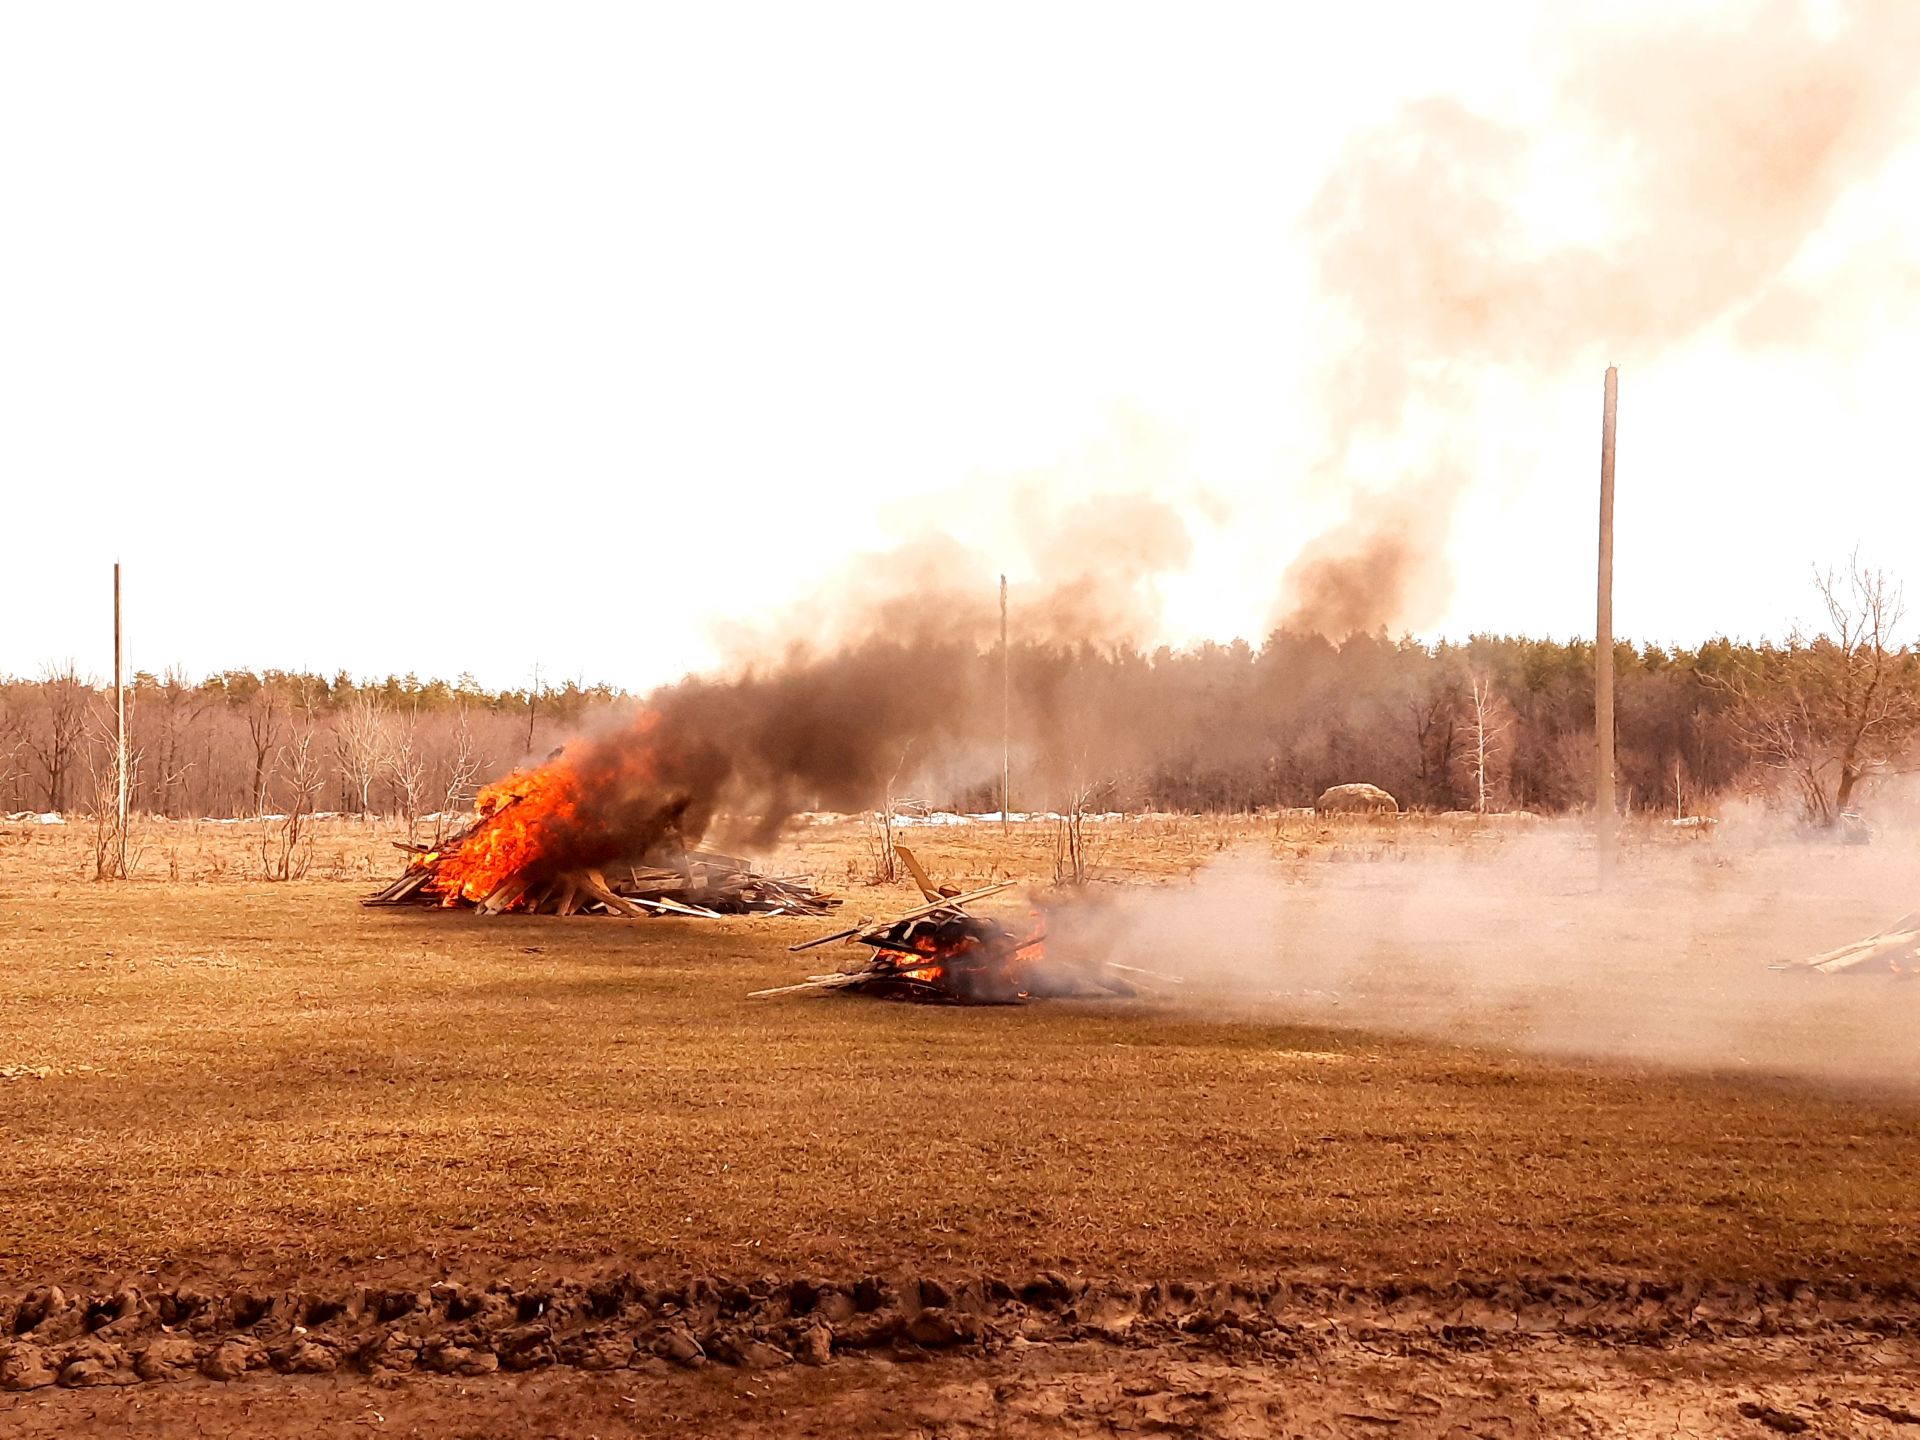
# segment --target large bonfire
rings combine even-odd
[[[421,889],[443,897],[448,905],[464,901],[481,904],[518,876],[536,877],[543,867],[543,856],[555,851],[556,836],[578,832],[581,810],[577,778],[570,767],[556,762],[536,770],[516,772],[480,791],[475,800],[475,821],[441,852],[427,853],[416,862],[431,868],[431,876]]]
[[[569,914],[590,911],[617,914],[821,913],[840,902],[813,888],[807,877],[760,876],[748,862],[689,846],[703,835],[712,816],[699,788],[687,781],[713,769],[704,761],[664,763],[657,715],[648,711],[618,737],[562,749],[539,766],[514,772],[478,792],[473,821],[436,846],[410,846],[406,871],[367,902],[371,904],[435,904],[495,914],[506,912]]]

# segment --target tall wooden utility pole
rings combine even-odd
[[[1010,652],[1008,646],[1008,589],[1006,575],[1000,576],[1000,641],[1002,654],[1003,706],[1003,776],[1001,812],[1003,835],[1007,833],[1010,825]]]
[[[124,880],[128,875],[127,844],[129,801],[129,761],[122,654],[122,610],[121,565],[117,560],[113,566],[114,636],[114,678],[117,720],[116,759],[117,798],[116,877]]]
[[[1617,400],[1617,367],[1609,366],[1605,373],[1601,457],[1595,675],[1596,729],[1595,806],[1597,864],[1600,881],[1605,884],[1613,869],[1617,836],[1615,785],[1614,672],[1612,614],[1614,527],[1615,435]]]

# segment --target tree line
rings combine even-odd
[[[286,810],[296,787],[326,809],[407,819],[469,804],[474,786],[584,725],[593,714],[625,699],[614,688],[573,683],[538,690],[488,691],[466,676],[452,682],[407,676],[369,682],[297,672],[232,670],[197,680],[173,670],[135,675],[127,688],[131,807],[135,812],[177,818],[235,818]],[[67,665],[48,668],[35,679],[0,678],[0,809],[94,813],[114,789],[115,716],[113,691]]]
[[[1590,642],[1487,635],[1435,644],[1366,633],[1341,641],[1279,630],[1257,647],[1240,641],[1144,651],[1122,646],[951,648],[938,659],[960,674],[956,715],[941,744],[901,755],[891,794],[978,812],[999,807],[1002,664],[1012,693],[1013,808],[1235,811],[1308,805],[1331,784],[1371,781],[1413,809],[1575,811],[1592,798],[1594,650]],[[168,817],[240,817],[304,807],[408,820],[467,806],[476,786],[645,701],[606,685],[491,691],[472,682],[393,677],[377,683],[275,670],[227,672],[195,681],[175,672],[136,675],[129,692],[132,809]],[[1920,654],[1897,638],[1899,595],[1884,575],[1857,568],[1820,578],[1824,627],[1759,645],[1717,638],[1694,648],[1616,645],[1618,791],[1631,809],[1691,814],[1733,793],[1775,795],[1822,824],[1859,802],[1862,787],[1904,765],[1920,727]],[[113,795],[113,695],[68,665],[29,679],[0,679],[0,811],[95,811]]]

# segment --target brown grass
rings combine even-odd
[[[819,921],[540,919],[361,909],[365,878],[274,885],[239,878],[234,836],[182,826],[174,842],[224,879],[97,886],[77,879],[85,836],[7,827],[0,837],[0,1194],[0,1276],[10,1281],[162,1266],[304,1271],[341,1261],[594,1260],[742,1271],[914,1263],[1200,1274],[1273,1266],[1368,1273],[1629,1268],[1664,1273],[1896,1273],[1915,1261],[1920,1125],[1906,1100],[1642,1067],[1605,1067],[1299,1022],[1272,1004],[1208,1014],[1145,1000],[960,1011],[838,1000],[748,1001],[746,993],[815,969],[784,946],[821,930]],[[1275,839],[1272,821],[1240,828],[1172,822],[1111,841],[1103,863],[1174,875],[1237,838]],[[921,831],[912,838],[937,873],[963,880],[1040,868],[1051,839]],[[1311,885],[1329,845],[1379,856],[1418,831],[1355,828],[1281,838]],[[321,875],[389,871],[384,837],[340,824],[323,836]],[[799,836],[791,856],[840,885],[861,839],[847,828]],[[905,893],[859,891],[849,908],[881,912],[905,904]]]

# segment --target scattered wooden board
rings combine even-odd
[[[1910,912],[1875,934],[1800,961],[1777,967],[1783,969],[1809,969],[1825,974],[1876,972],[1903,974],[1920,974],[1920,912]]]

